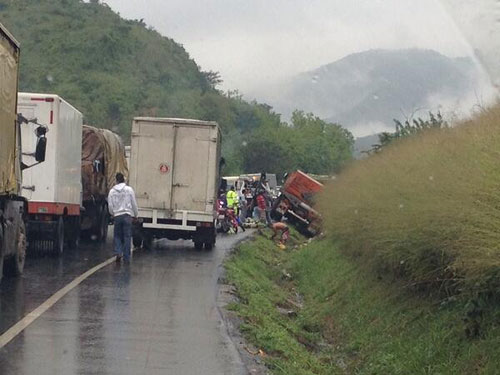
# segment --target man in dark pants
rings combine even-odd
[[[138,214],[138,210],[134,190],[130,187],[126,185],[124,177],[122,173],[116,173],[116,180],[117,184],[110,190],[108,197],[108,205],[110,213],[114,218],[114,244],[116,257],[116,261],[119,262],[123,258],[125,262],[129,262],[130,258],[132,222],[133,218],[137,218]]]

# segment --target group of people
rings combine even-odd
[[[269,225],[272,223],[270,214],[273,202],[270,194],[265,189],[255,189],[255,193],[250,189],[245,188],[237,192],[234,186],[231,186],[227,192],[223,191],[220,192],[219,199],[220,205],[224,208],[229,208],[235,212],[241,222],[245,222],[248,218],[252,218],[257,222],[261,222]]]
[[[243,224],[248,218],[252,218],[255,222],[264,224],[273,230],[273,235],[272,240],[276,239],[279,233],[279,246],[283,248],[289,236],[289,230],[287,225],[282,222],[273,222],[271,215],[271,211],[273,204],[273,200],[271,192],[265,179],[261,179],[255,187],[251,188],[246,188],[236,191],[235,186],[231,186],[227,191],[221,190],[219,193],[219,203],[221,207],[231,209],[236,215],[239,225],[244,228]]]

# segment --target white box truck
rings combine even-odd
[[[216,238],[215,222],[216,216],[216,198],[219,184],[221,136],[218,124],[214,122],[185,119],[165,118],[134,118],[131,137],[130,185],[134,188],[139,209],[139,224],[134,228],[133,239],[134,245],[149,248],[153,238],[190,239],[194,241],[195,248],[200,249],[204,246],[208,251],[214,246]]]
[[[37,140],[36,133],[36,124],[41,124],[47,126],[47,150],[44,163],[35,169],[28,169],[23,174],[22,194],[28,201],[28,224],[27,228],[29,249],[35,251],[52,251],[59,254],[63,252],[65,243],[71,246],[76,246],[80,233],[80,213],[82,198],[81,167],[83,116],[78,110],[57,95],[47,94],[19,93],[18,100],[18,113],[32,122],[23,128],[21,133],[23,153],[23,163],[29,165],[34,163],[34,152]]]

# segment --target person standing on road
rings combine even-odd
[[[265,192],[262,190],[258,192],[256,199],[256,206],[258,210],[259,221],[267,223],[266,211],[267,205],[265,196]]]
[[[122,173],[116,173],[116,180],[117,184],[110,190],[108,197],[108,205],[110,214],[114,217],[114,245],[116,257],[116,261],[120,262],[123,257],[125,262],[129,262],[130,258],[132,222],[134,218],[138,218],[138,210],[134,190],[130,187],[126,185],[124,177]]]
[[[240,219],[244,222],[246,221],[248,210],[248,205],[246,197],[246,189],[244,189],[240,192],[242,193],[239,195]]]
[[[238,211],[238,195],[235,190],[234,186],[231,186],[229,191],[228,191],[226,196],[227,206],[229,209],[233,209],[234,210],[236,215],[238,214],[237,209]]]

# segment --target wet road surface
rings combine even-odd
[[[4,347],[0,351],[0,374],[41,374],[245,374],[246,370],[234,346],[227,335],[216,304],[217,280],[224,256],[244,234],[219,237],[215,250],[210,252],[194,250],[191,241],[157,241],[155,250],[135,252],[130,265],[111,264],[91,276],[61,299]],[[0,335],[73,279],[111,256],[111,240],[106,246],[83,245],[76,251],[65,253],[60,259],[52,258],[32,259],[27,263],[24,276],[18,279],[4,279],[0,285]]]

